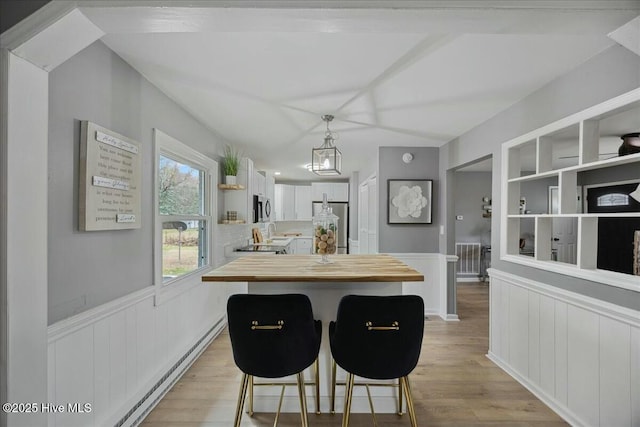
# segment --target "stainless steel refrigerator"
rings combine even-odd
[[[329,202],[328,204],[331,209],[332,207],[332,213],[338,217],[338,240],[337,253],[342,254],[348,254],[348,233],[349,225],[348,206],[348,202]],[[313,202],[313,214],[314,216],[318,214],[322,211],[322,202]]]

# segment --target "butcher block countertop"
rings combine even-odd
[[[336,254],[328,258],[334,262],[330,264],[319,264],[319,255],[258,255],[239,258],[206,274],[202,278],[202,282],[376,282],[424,281],[424,275],[393,257],[385,254],[357,255]]]

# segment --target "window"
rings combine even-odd
[[[211,193],[213,178],[217,174],[215,162],[156,129],[155,133],[156,149],[156,172],[157,228],[159,244],[156,245],[157,275],[162,280],[155,280],[165,285],[171,283],[179,278],[209,266],[211,262],[210,245],[212,225]]]
[[[629,196],[625,194],[614,193],[610,193],[597,198],[597,207],[622,206],[627,206],[629,203]]]

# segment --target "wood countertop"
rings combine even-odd
[[[239,258],[202,276],[203,282],[346,282],[385,282],[424,281],[424,275],[393,257],[385,254],[357,255],[350,255],[339,254],[328,257],[334,262],[330,264],[318,264],[319,255],[257,255]]]

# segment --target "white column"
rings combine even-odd
[[[6,115],[2,117],[2,141],[4,154],[1,165],[3,174],[2,199],[4,210],[1,217],[3,233],[6,237],[1,248],[1,254],[6,262],[0,284],[2,290],[4,319],[3,324],[3,373],[3,401],[19,403],[30,402],[47,403],[47,177],[48,119],[48,77],[47,72],[4,50],[2,54],[3,79],[2,86],[7,95],[3,99]],[[30,414],[7,414],[7,425],[16,426],[47,425],[47,416],[40,411]]]

